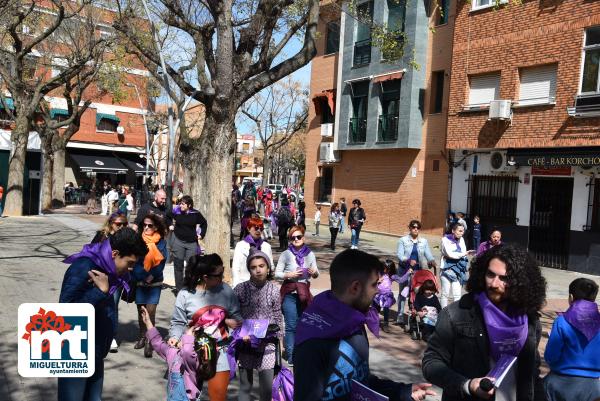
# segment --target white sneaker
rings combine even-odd
[[[118,352],[118,347],[119,347],[115,339],[113,339],[111,343],[110,350],[110,352],[114,353]]]

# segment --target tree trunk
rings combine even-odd
[[[41,149],[43,161],[42,193],[42,211],[51,209],[52,205],[52,194],[53,160],[51,145],[51,136],[46,134],[40,135],[41,143]]]
[[[26,117],[21,114],[16,120],[16,125],[11,134],[11,139],[12,147],[11,156],[9,160],[9,171],[3,215],[10,216],[22,216],[23,212],[23,194],[24,180],[25,162],[29,132],[29,123]]]
[[[268,151],[266,147],[264,147],[263,154],[263,186],[270,184],[270,165],[268,155],[269,157]]]
[[[53,146],[53,154],[54,158],[53,167],[53,175],[52,198],[52,207],[57,208],[64,207],[65,203],[65,195],[64,191],[65,179],[65,166],[66,148],[66,144],[61,142],[60,144]]]

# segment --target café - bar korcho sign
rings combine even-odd
[[[574,150],[568,149],[559,152],[554,149],[550,150],[540,149],[529,149],[525,150],[509,150],[507,153],[507,164],[512,165],[553,168],[551,167],[581,166],[586,167],[593,166],[600,166],[600,150],[592,149],[578,149]]]

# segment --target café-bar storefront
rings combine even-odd
[[[529,222],[527,240],[529,249],[538,259],[544,265],[582,272],[600,274],[600,148],[589,147],[579,148],[552,148],[508,149],[506,154],[507,164],[512,165],[523,171],[523,185],[528,185],[531,193],[529,205]]]

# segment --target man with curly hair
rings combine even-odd
[[[537,263],[524,249],[512,245],[493,248],[476,259],[471,268],[470,276],[466,285],[468,293],[442,311],[423,358],[422,365],[423,375],[427,380],[443,389],[442,401],[493,399],[497,401],[524,401],[545,400],[542,380],[539,376],[540,356],[537,348],[542,334],[539,313],[545,302],[546,292],[546,282]],[[500,383],[498,371],[506,373]]]

